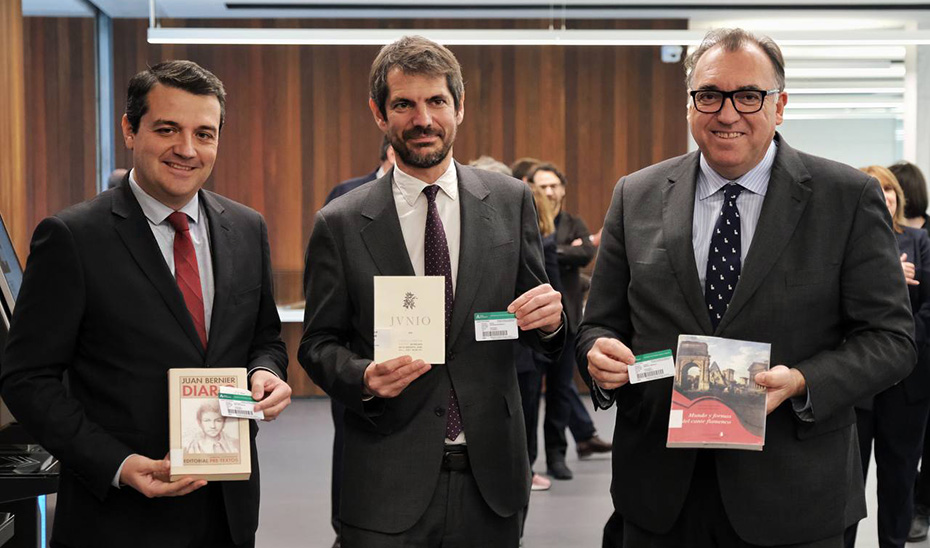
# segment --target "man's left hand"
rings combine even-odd
[[[291,402],[291,395],[292,391],[289,385],[284,381],[269,371],[260,369],[251,375],[251,386],[252,398],[259,402],[254,406],[255,411],[264,411],[264,421],[274,420]]]
[[[542,284],[521,295],[508,306],[507,311],[516,315],[518,327],[525,331],[538,328],[547,333],[552,333],[560,327],[562,319],[562,311],[561,294],[553,289],[549,284]]]
[[[787,367],[783,365],[777,365],[768,371],[759,373],[755,377],[755,383],[766,388],[766,414],[770,413],[787,399],[805,394],[806,390],[806,382],[801,372],[796,369]]]

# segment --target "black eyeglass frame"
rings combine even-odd
[[[726,100],[730,99],[731,103],[736,111],[742,114],[752,114],[761,111],[765,103],[765,98],[771,95],[777,94],[783,91],[779,89],[764,90],[752,88],[741,89],[729,91],[725,91],[713,89],[706,89],[690,90],[689,93],[694,107],[698,112],[706,114],[715,114],[720,112],[725,104]],[[744,92],[756,92],[762,94],[762,98],[757,109],[749,111],[741,110],[735,100],[735,94]],[[696,99],[697,93],[712,92],[722,94],[720,105],[716,110],[709,111],[703,110],[698,106]]]

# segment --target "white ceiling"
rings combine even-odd
[[[238,18],[359,17],[494,17],[545,18],[551,17],[622,18],[656,17],[702,19],[728,18],[740,14],[737,10],[751,9],[752,17],[770,18],[790,15],[786,10],[773,8],[785,7],[784,0],[630,0],[624,3],[613,0],[564,0],[560,2],[549,2],[545,0],[480,0],[469,2],[450,0],[425,6],[423,0],[155,0],[157,16],[171,18]],[[928,2],[921,0],[788,0],[791,5],[806,8],[792,13],[806,19],[838,16],[837,9],[856,18],[869,18],[877,15],[906,19],[929,17]],[[92,11],[88,4],[94,4],[109,16],[119,18],[147,18],[149,14],[149,0],[22,0],[24,16],[88,16]],[[249,9],[230,9],[230,6],[250,4]],[[827,11],[816,11],[816,7],[824,7]]]

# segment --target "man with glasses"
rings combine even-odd
[[[618,407],[614,440],[613,501],[624,522],[624,547],[751,547],[755,546],[842,547],[844,529],[865,516],[862,469],[857,449],[853,404],[901,380],[914,364],[913,324],[889,219],[877,182],[852,168],[793,150],[774,129],[782,122],[787,96],[784,90],[784,63],[779,47],[770,39],[735,29],[710,32],[686,62],[689,92],[688,121],[699,151],[654,165],[619,180],[606,219],[586,313],[578,337],[578,358],[584,373],[591,375],[593,399],[599,408]],[[695,334],[771,343],[771,369],[752,379],[767,390],[765,449],[759,451],[666,448],[672,378],[629,384],[629,371],[635,355],[675,348],[679,334]]]

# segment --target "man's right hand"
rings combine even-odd
[[[635,358],[631,350],[617,339],[601,337],[597,339],[587,354],[588,372],[600,388],[607,390],[611,390],[621,387],[629,381],[628,366],[635,364]]]
[[[127,458],[122,467],[119,480],[121,484],[130,486],[149,498],[173,496],[183,496],[206,485],[207,481],[186,477],[170,482],[170,462],[167,458],[162,460],[154,460],[135,454]]]
[[[380,363],[372,363],[365,369],[363,381],[366,394],[382,398],[392,398],[397,396],[412,382],[431,369],[431,365],[421,360],[414,360],[409,356],[403,356]]]

